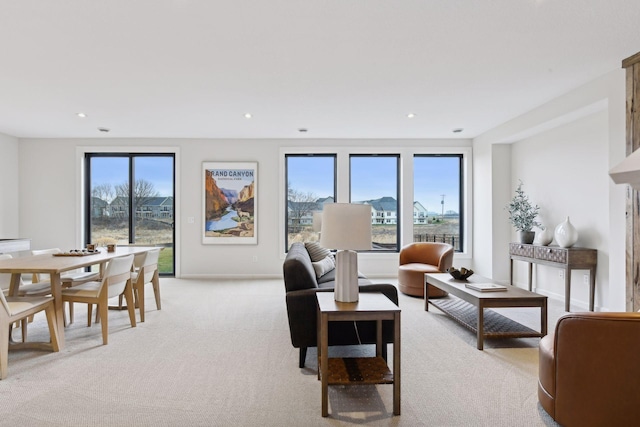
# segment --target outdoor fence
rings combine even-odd
[[[447,243],[453,246],[455,251],[460,251],[460,240],[458,234],[414,234],[414,242],[438,242]]]

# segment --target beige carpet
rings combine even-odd
[[[282,280],[224,281],[161,279],[163,309],[156,312],[151,291],[147,292],[147,321],[130,329],[126,312],[109,311],[109,345],[102,346],[99,326],[86,327],[86,307],[76,305],[76,322],[66,329],[67,347],[60,353],[25,351],[9,353],[9,378],[0,381],[0,426],[324,426],[360,424],[383,426],[540,426],[555,425],[537,403],[537,339],[488,340],[483,351],[475,349],[475,336],[434,309],[425,313],[422,300],[401,295],[402,323],[402,416],[392,416],[392,387],[388,385],[373,386],[329,387],[330,417],[320,417],[320,384],[316,377],[316,349],[309,349],[306,369],[298,369],[298,351],[290,345]],[[537,330],[538,315],[535,309],[513,309],[501,311]],[[31,339],[48,336],[45,319],[41,314],[29,328]],[[351,347],[332,350],[336,353],[374,352],[372,347]],[[562,311],[561,302],[550,306],[550,329]]]

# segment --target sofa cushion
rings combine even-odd
[[[335,261],[333,256],[329,255],[324,258],[320,261],[316,262],[312,262],[317,278],[321,277],[330,271],[335,269]]]
[[[317,262],[321,261],[325,258],[331,254],[331,253],[328,249],[324,248],[317,242],[306,242],[305,247],[307,250],[312,262]]]

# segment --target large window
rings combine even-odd
[[[399,173],[399,155],[350,155],[350,203],[365,203],[372,206],[372,249],[380,251],[397,251],[399,247],[400,226]]]
[[[337,146],[318,148],[312,155],[302,147],[281,149],[282,170],[281,179],[283,215],[280,232],[282,249],[286,252],[293,242],[319,241],[320,231],[317,221],[325,203],[365,203],[372,207],[372,258],[384,258],[391,252],[397,253],[402,246],[414,242],[445,242],[451,244],[459,257],[469,256],[472,213],[470,207],[472,166],[471,161],[471,147],[463,146],[450,148],[422,146],[396,147],[392,145],[382,148]]]
[[[462,155],[414,155],[414,167],[413,238],[414,242],[445,242],[450,244],[459,252],[463,247],[463,198]]]
[[[315,155],[311,154],[297,155],[285,155],[286,209],[286,217],[285,246],[287,250],[293,242],[307,242],[319,240],[319,217],[325,203],[334,203],[336,198],[336,156],[332,154],[321,154]]]
[[[127,245],[144,245],[163,247],[158,264],[160,275],[173,275],[175,270],[174,249],[174,181],[175,159],[173,154],[131,153],[87,153],[85,156],[86,174],[86,243],[94,243],[101,247],[108,244]]]

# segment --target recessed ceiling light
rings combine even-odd
[[[451,131],[454,133],[459,133],[463,131],[465,129],[461,128],[456,128]]]
[[[88,116],[84,113],[80,112],[78,114],[77,112],[77,117],[81,118],[85,118]]]
[[[111,130],[110,129],[102,127],[99,127],[98,129],[100,132],[107,133]]]
[[[410,119],[415,117],[417,116],[413,113],[409,113],[408,115],[407,113],[407,117]]]
[[[252,117],[251,113],[245,113],[244,116],[246,119],[250,119]]]

